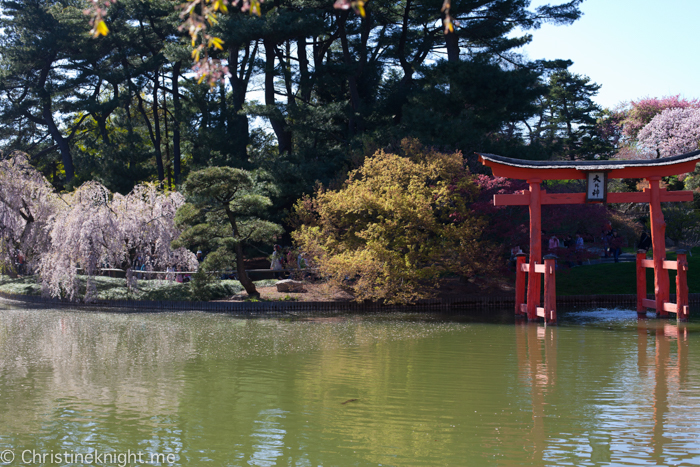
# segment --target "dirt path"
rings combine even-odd
[[[325,301],[351,301],[353,298],[351,294],[337,288],[332,288],[326,283],[317,282],[313,283],[305,283],[304,291],[296,293],[288,292],[278,292],[276,286],[264,287],[258,287],[262,300],[271,301],[289,300],[314,302]],[[438,291],[438,297],[448,299],[464,298],[477,296],[482,297],[486,295],[509,295],[513,293],[512,285],[505,283],[487,286],[479,281],[462,282],[458,278],[445,280]],[[245,301],[248,297],[244,291],[226,300],[217,301]]]

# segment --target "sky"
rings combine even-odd
[[[583,17],[569,26],[543,25],[539,30],[527,31],[533,35],[533,41],[520,51],[531,59],[569,59],[574,62],[570,71],[587,76],[594,82],[603,86],[594,100],[603,107],[612,108],[622,102],[648,97],[660,97],[680,94],[687,98],[700,98],[700,11],[700,0],[585,0],[581,6]],[[532,7],[544,4],[560,4],[566,0],[532,1]]]

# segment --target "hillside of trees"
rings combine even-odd
[[[598,109],[591,100],[598,86],[567,71],[570,61],[529,62],[517,55],[517,48],[531,39],[525,32],[544,23],[568,24],[579,17],[578,1],[531,11],[522,0],[456,2],[450,11],[457,28],[447,35],[440,22],[442,1],[373,2],[366,4],[364,17],[335,7],[329,1],[271,1],[263,3],[260,17],[232,9],[211,31],[224,41],[224,50],[210,52],[227,63],[230,75],[213,88],[194,79],[188,36],[177,28],[181,22],[174,2],[121,0],[106,12],[109,35],[92,39],[82,2],[73,0],[3,0],[0,94],[0,147],[5,154],[22,149],[57,188],[70,188],[94,179],[123,194],[141,181],[163,181],[169,186],[179,185],[190,170],[213,165],[265,170],[276,177],[287,199],[312,190],[317,181],[327,184],[359,165],[366,155],[410,136],[445,150],[460,150],[469,157],[477,150],[528,158],[605,153],[609,148],[594,130]]]

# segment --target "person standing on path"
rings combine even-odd
[[[624,242],[623,238],[619,236],[617,230],[613,230],[609,241],[611,250],[615,263],[619,262],[619,257],[622,251],[622,246]]]
[[[638,243],[638,249],[643,250],[645,250],[645,252],[648,252],[652,244],[651,236],[648,234],[646,230],[642,232],[640,239]]]
[[[583,264],[582,259],[583,261],[583,257],[584,243],[583,239],[579,233],[576,233],[575,246],[575,251],[577,259],[577,263],[579,266]]]
[[[271,257],[271,262],[270,269],[277,271],[282,271],[284,268],[283,262],[284,260],[284,254],[280,245],[276,244],[275,243],[273,253]],[[282,272],[275,272],[274,275],[276,279],[280,279],[282,276]]]
[[[553,253],[560,246],[560,242],[558,238],[554,235],[552,235],[549,240],[548,247],[549,251]]]

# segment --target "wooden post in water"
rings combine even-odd
[[[516,254],[516,268],[515,311],[515,316],[521,316],[525,314],[522,309],[522,305],[525,304],[526,280],[526,274],[523,270],[523,266],[526,261],[526,256],[523,252]]]
[[[551,254],[544,256],[544,320],[546,324],[553,325],[557,323],[556,306],[556,284],[555,280],[556,256]]]
[[[688,264],[685,250],[677,250],[677,265],[676,286],[677,320],[681,322],[688,321],[689,317],[688,294],[687,276]]]
[[[646,258],[646,250],[638,250],[636,258],[636,267],[637,289],[637,311],[638,317],[646,316],[646,307],[642,301],[647,298],[646,287],[646,268],[643,264],[643,262]]]

